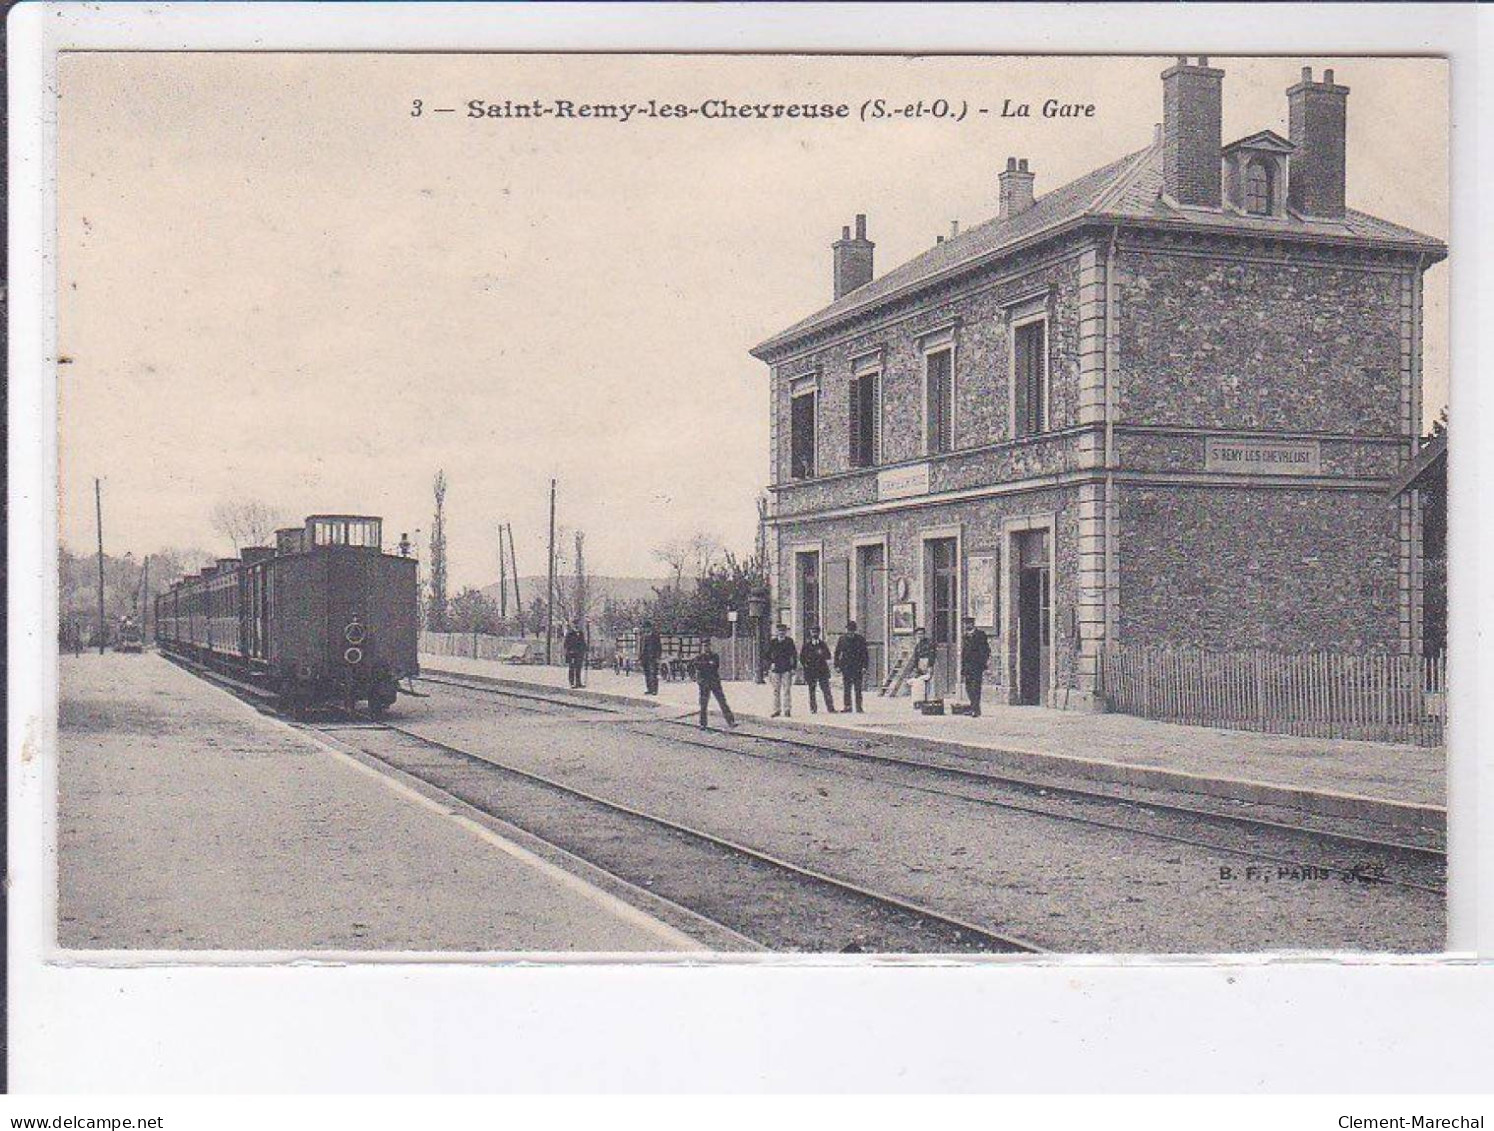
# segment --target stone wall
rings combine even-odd
[[[1400,428],[1402,345],[1401,273],[1317,256],[1244,257],[1223,244],[1205,249],[1195,245],[1167,248],[1157,243],[1124,246],[1118,261],[1120,422],[1201,427],[1396,434]]]
[[[1357,652],[1378,648],[1396,652],[1399,642],[1399,510],[1378,492],[1125,485],[1120,491],[1118,640],[1126,643],[1235,649],[1259,647],[1283,651],[1327,649]]]
[[[1063,254],[1010,272],[999,280],[972,278],[957,292],[927,297],[907,309],[891,308],[873,326],[856,328],[820,349],[774,367],[774,412],[776,416],[777,452],[775,483],[790,484],[790,405],[792,384],[810,373],[817,374],[819,395],[816,434],[816,478],[848,471],[850,467],[849,387],[853,360],[877,352],[881,356],[882,440],[879,465],[917,459],[924,454],[924,374],[921,341],[929,332],[954,324],[954,442],[957,450],[980,447],[1011,439],[1011,350],[1007,315],[1013,303],[1045,295],[1049,317],[1049,428],[1060,429],[1077,424],[1079,389],[1078,257],[1082,248],[1074,245]]]

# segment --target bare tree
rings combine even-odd
[[[683,574],[690,562],[690,547],[688,541],[676,538],[655,547],[652,551],[654,558],[667,566],[674,577],[674,588],[678,589],[682,587]]]
[[[688,541],[689,558],[697,582],[703,579],[710,571],[722,549],[720,541],[713,535],[704,531],[697,531]]]
[[[236,554],[246,547],[271,544],[275,531],[285,523],[283,512],[256,499],[236,498],[218,502],[213,508],[210,521],[214,530],[230,541]]]
[[[556,569],[558,574],[569,568],[572,572],[570,584],[564,585],[557,581],[556,610],[562,620],[585,624],[593,620],[597,615],[602,604],[602,596],[593,584],[585,560],[585,532],[580,530],[572,531],[563,526],[557,528]],[[574,549],[566,552],[563,548],[568,537]]]
[[[577,529],[574,535],[575,553],[571,619],[579,623],[588,619],[590,586],[586,571],[584,552],[585,532]]]
[[[443,468],[437,472],[433,484],[435,507],[431,537],[431,573],[429,603],[427,613],[427,628],[434,632],[445,631],[448,612],[446,542],[444,526],[444,502],[447,486]]]

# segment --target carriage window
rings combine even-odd
[[[376,519],[365,519],[349,522],[349,544],[354,546],[376,548],[381,547],[381,522]]]

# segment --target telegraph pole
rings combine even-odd
[[[101,497],[101,482],[97,477],[95,481],[96,493],[96,514],[98,557],[98,606],[99,628],[99,654],[104,656],[106,639],[105,620],[104,572]]]
[[[553,607],[555,587],[555,525],[556,503],[556,480],[552,478],[550,496],[548,573],[548,583],[546,607],[546,640],[545,653],[547,666],[552,662],[553,628]]]
[[[147,618],[152,611],[152,605],[149,587],[149,567],[150,555],[146,554],[143,564],[139,604],[139,619],[142,639],[149,639],[146,629]]]
[[[500,617],[506,621],[508,616],[507,593],[507,561],[504,543],[504,524],[499,524],[498,529],[498,552],[500,567]]]
[[[525,616],[522,601],[513,535],[511,523],[506,523],[511,572],[514,590],[516,615],[520,623],[520,633],[521,637],[525,636],[524,620]]]

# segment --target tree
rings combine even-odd
[[[681,588],[683,575],[690,559],[689,544],[687,540],[675,538],[654,548],[652,552],[655,559],[666,565],[674,576],[674,589]]]
[[[427,611],[427,628],[434,632],[447,631],[447,575],[446,542],[444,526],[444,502],[447,484],[443,469],[437,471],[433,484],[435,507],[431,537],[431,567],[430,590]]]
[[[713,535],[704,531],[698,531],[687,538],[674,538],[654,548],[653,556],[668,567],[673,576],[675,589],[683,589],[683,578],[688,570],[698,582],[711,568],[721,550],[720,541]]]
[[[218,502],[213,508],[210,519],[212,528],[230,542],[236,555],[246,547],[272,544],[276,530],[285,525],[284,512],[255,499],[237,498]]]
[[[478,589],[468,586],[450,600],[447,612],[448,631],[470,633],[499,634],[502,628],[500,613],[497,603]]]

